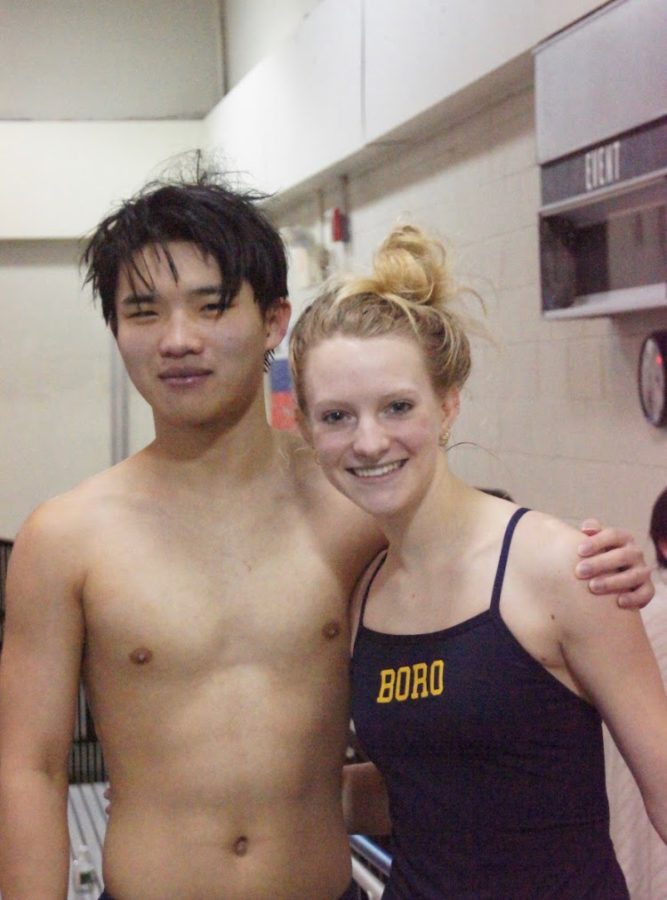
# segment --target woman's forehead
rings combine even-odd
[[[412,366],[424,363],[422,350],[416,341],[404,335],[361,336],[341,334],[336,334],[318,341],[308,354],[308,360],[315,363],[333,365],[347,365],[359,362],[393,364],[387,371],[400,366]]]
[[[354,393],[371,385],[374,390],[389,391],[431,385],[421,350],[415,341],[399,336],[362,338],[338,335],[321,341],[308,355],[305,373],[307,386],[319,394],[341,392]]]

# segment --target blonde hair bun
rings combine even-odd
[[[373,270],[370,276],[349,278],[338,293],[339,297],[348,297],[357,294],[374,294],[390,299],[401,299],[410,303],[443,309],[451,299],[455,292],[447,269],[446,252],[443,245],[423,232],[419,227],[408,224],[395,226],[375,253]]]
[[[307,409],[304,374],[309,351],[319,343],[337,334],[364,338],[399,336],[415,340],[421,349],[433,385],[439,392],[464,385],[471,366],[470,346],[462,317],[447,306],[456,294],[447,271],[445,248],[414,225],[404,224],[394,228],[376,251],[372,275],[343,277],[328,283],[323,291],[301,315],[291,333],[289,349],[290,365],[297,403],[303,414]]]

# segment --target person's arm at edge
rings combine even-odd
[[[569,534],[564,543],[560,575],[551,584],[549,592],[559,629],[561,649],[568,668],[588,698],[600,712],[639,786],[649,817],[663,840],[667,843],[667,698],[659,670],[638,611],[619,609],[615,593],[599,597],[599,603],[590,604],[583,585],[565,577],[565,558],[578,538]]]
[[[4,900],[65,900],[69,865],[69,838],[67,824],[67,757],[73,734],[75,701],[78,686],[83,637],[83,618],[80,603],[80,587],[72,563],[77,551],[76,543],[62,533],[58,507],[45,506],[32,515],[20,533],[11,555],[7,583],[7,613],[0,669],[0,889]]]
[[[603,528],[596,519],[588,519],[583,522],[579,530],[586,535],[577,548],[580,559],[575,568],[577,578],[587,581],[590,592],[597,595],[616,594],[618,605],[624,608],[640,609],[646,606],[654,596],[655,590],[651,581],[651,571],[633,537],[627,530],[614,527]]]

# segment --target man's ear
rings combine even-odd
[[[264,320],[266,335],[265,350],[268,351],[275,349],[282,341],[287,331],[291,314],[291,306],[287,298],[281,298],[274,302],[265,313]]]

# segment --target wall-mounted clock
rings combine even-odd
[[[639,358],[638,381],[639,393],[642,409],[647,420],[653,425],[658,427],[667,425],[667,331],[656,331],[647,336],[642,345]]]

